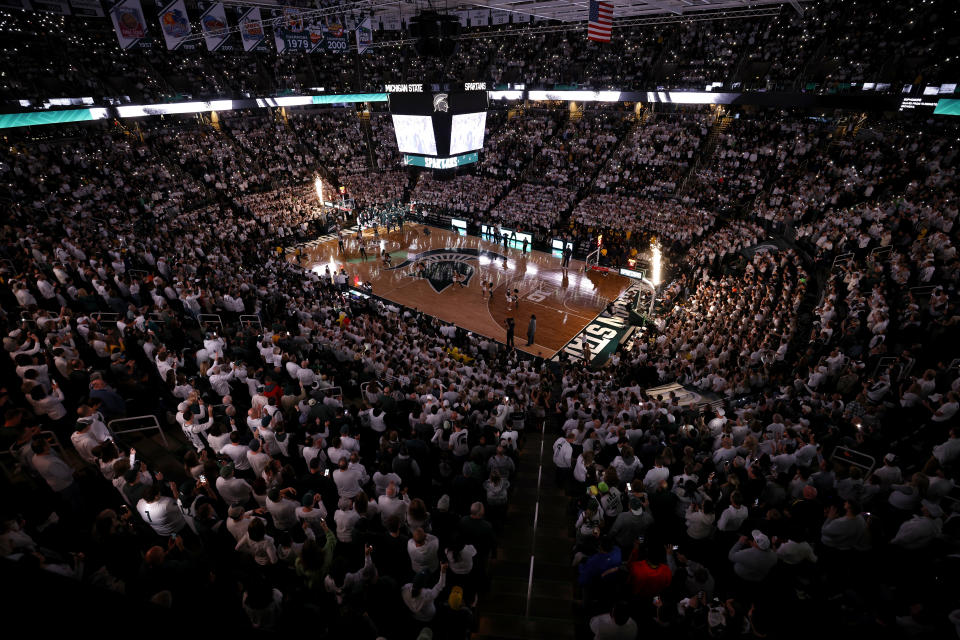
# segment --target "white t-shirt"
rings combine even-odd
[[[137,503],[137,511],[141,516],[154,530],[159,536],[170,536],[180,531],[187,524],[177,502],[170,497],[160,496],[155,502],[149,503],[142,499]]]
[[[266,503],[267,508],[273,518],[275,527],[279,530],[288,530],[298,525],[297,512],[298,504],[294,501],[281,496],[279,501],[274,502],[268,497]]]
[[[415,542],[412,538],[408,541],[407,549],[413,571],[417,573],[425,569],[432,573],[439,569],[439,559],[437,555],[439,545],[439,541],[437,537],[431,534],[426,534],[426,538],[423,546],[417,546]]]
[[[473,560],[477,553],[476,548],[472,545],[465,545],[461,551],[459,561],[455,559],[451,550],[447,550],[446,553],[449,569],[454,573],[461,575],[469,574],[472,570],[473,566]]]
[[[734,507],[732,504],[723,511],[717,524],[719,530],[724,531],[737,531],[748,516],[748,509],[742,505],[738,508]]]

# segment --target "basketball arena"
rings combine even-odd
[[[422,0],[1,0],[0,5],[0,208],[0,414],[0,585],[10,633],[283,636],[401,640],[594,639],[868,636],[938,640],[959,635],[960,349],[957,330],[960,110],[957,3],[944,0],[493,0],[439,3]]]

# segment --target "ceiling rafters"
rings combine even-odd
[[[614,5],[614,28],[618,29],[655,24],[688,21],[720,20],[778,14],[781,6],[786,5],[802,10],[802,5],[814,0],[610,0]],[[448,5],[447,12],[475,10],[479,8],[494,11],[498,10],[527,15],[540,20],[560,21],[564,25],[544,25],[514,28],[502,32],[486,30],[466,33],[461,37],[496,37],[569,30],[565,27],[587,21],[588,3],[584,0],[462,0]],[[432,0],[416,0],[401,4],[395,0],[359,0],[319,9],[303,9],[300,14],[306,21],[344,15],[385,17],[401,15],[407,19],[416,12],[431,9]],[[224,0],[226,4],[235,6],[280,8],[261,0]],[[267,27],[273,27],[282,22],[283,18],[264,17],[263,24]],[[186,39],[200,42],[203,38],[203,33],[194,33]],[[405,40],[381,40],[379,44],[375,37],[375,46],[385,43],[394,44]],[[239,24],[227,28],[228,33],[240,32]]]
[[[795,9],[801,4],[813,0],[612,0],[615,18],[647,16],[669,13],[676,15],[684,15],[693,12],[751,8],[764,6],[789,4]],[[480,7],[564,21],[576,21],[585,20],[588,12],[588,3],[582,0],[473,0],[463,8]]]
[[[777,16],[780,12],[780,5],[752,8],[745,7],[733,10],[703,12],[680,16],[673,14],[625,19],[614,24],[618,28],[627,28],[656,26],[680,23],[703,22],[718,20],[730,20]],[[542,34],[566,32],[585,29],[585,21],[555,24],[535,25],[504,30],[480,31],[469,31],[460,35],[455,39],[462,40],[534,36]],[[392,47],[415,44],[416,40],[411,38],[374,42],[374,47]]]

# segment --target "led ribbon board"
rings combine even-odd
[[[0,114],[0,129],[18,127],[70,123],[107,119],[107,108],[90,108],[88,109],[76,109],[55,111],[33,112],[6,114]]]
[[[479,157],[477,152],[473,152],[454,157],[440,158],[436,158],[413,155],[404,155],[404,165],[417,166],[434,169],[450,169],[477,162]]]

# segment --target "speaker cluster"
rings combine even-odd
[[[416,41],[415,47],[419,55],[426,57],[444,58],[452,56],[457,50],[459,42],[456,38],[461,32],[461,24],[456,16],[447,14],[441,14],[434,11],[424,11],[411,19],[409,25],[409,33]]]

